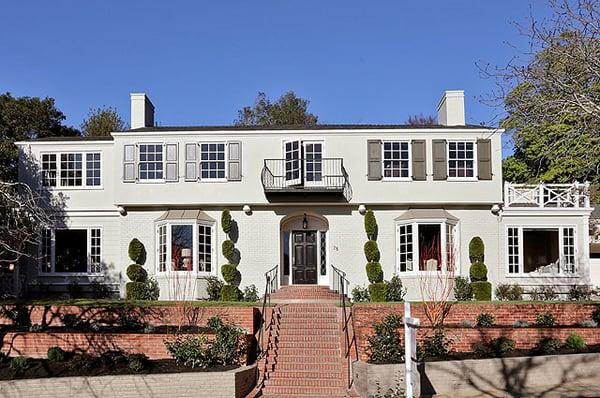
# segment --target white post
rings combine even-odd
[[[419,377],[416,360],[416,333],[417,329],[420,324],[420,319],[411,317],[411,311],[410,302],[405,302],[404,307],[405,355],[405,377],[406,387],[405,396],[408,398],[412,398],[414,397],[416,382]]]
[[[543,183],[539,185],[538,190],[538,203],[539,207],[544,207],[544,189],[545,187]]]

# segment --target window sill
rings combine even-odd
[[[38,276],[45,277],[70,277],[68,276],[75,277],[89,277],[102,278],[106,277],[106,275],[102,273],[77,272],[40,272],[39,271]]]
[[[474,177],[447,177],[446,181],[451,182],[475,182],[479,181],[478,178]]]
[[[390,178],[383,177],[381,181],[386,182],[410,182],[415,181],[410,177],[402,177],[396,178],[388,177]]]
[[[571,274],[549,273],[529,273],[527,274],[506,274],[505,277],[508,278],[513,278],[517,279],[522,278],[526,279],[527,278],[533,278],[537,277],[538,278],[542,277],[553,278],[578,278],[582,277],[577,273]]]
[[[40,191],[47,190],[52,192],[57,191],[76,191],[95,190],[102,190],[105,188],[102,186],[85,186],[63,187],[56,187],[43,186],[37,190]]]

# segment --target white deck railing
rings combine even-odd
[[[519,184],[505,183],[504,188],[504,199],[506,207],[528,207],[551,208],[590,208],[589,182],[584,183],[562,184]]]

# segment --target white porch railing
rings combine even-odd
[[[505,183],[504,188],[504,199],[506,207],[528,207],[551,208],[590,208],[590,196],[589,194],[590,186],[589,182],[581,183],[577,183],[570,184],[519,184]]]

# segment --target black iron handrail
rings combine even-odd
[[[354,333],[352,335],[352,339],[350,339],[350,333],[349,326],[351,322],[351,310],[349,315],[346,308],[347,294],[350,283],[346,276],[345,272],[332,265],[331,264],[333,280],[332,286],[334,291],[339,294],[343,317],[343,330],[345,337],[345,345],[346,349],[344,354],[347,361],[347,368],[348,388],[351,388],[353,379],[351,364],[351,359],[350,352],[353,345],[356,352],[356,357],[358,357],[358,353],[355,340]]]
[[[258,358],[262,355],[264,350],[263,346],[263,342],[265,319],[265,310],[268,305],[270,308],[270,299],[271,293],[278,289],[279,283],[278,272],[279,266],[277,265],[265,272],[265,289],[263,299],[263,303],[260,315],[259,335],[258,344]]]

